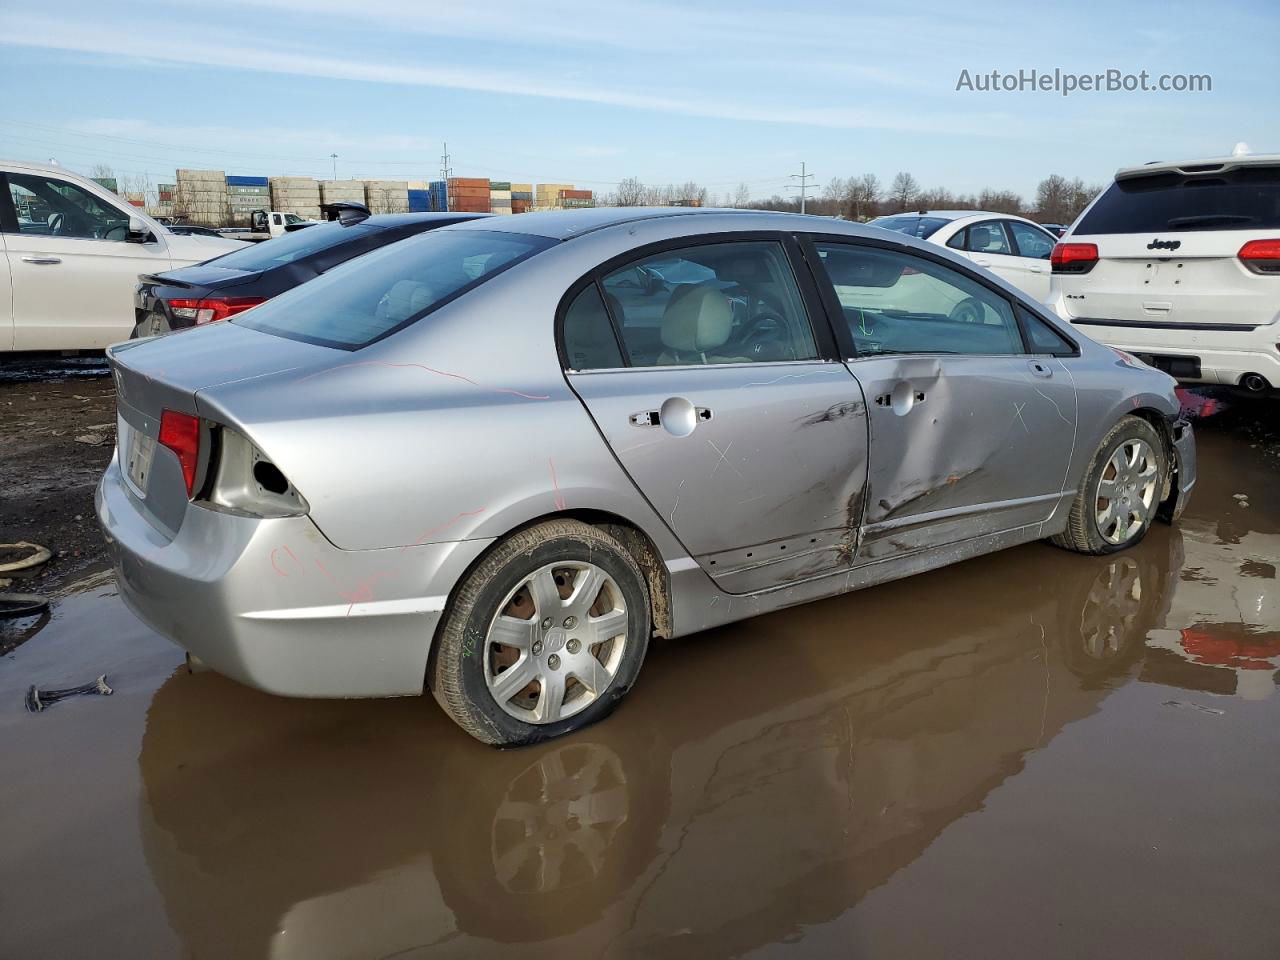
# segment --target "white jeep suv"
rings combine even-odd
[[[1063,318],[1094,339],[1125,350],[1183,381],[1239,385],[1258,394],[1280,386],[1280,187],[1280,155],[1250,155],[1241,144],[1232,156],[1180,163],[1155,163],[1118,170],[1113,184],[1091,203],[1053,249],[1050,306]]]
[[[243,242],[207,236],[179,235],[94,181],[60,167],[18,163],[0,163],[0,357],[10,351],[55,351],[98,350],[130,336],[135,324],[134,295],[139,275],[164,271],[204,261],[246,246]]]

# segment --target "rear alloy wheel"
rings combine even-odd
[[[541,524],[501,542],[460,586],[439,635],[429,674],[432,693],[454,720],[479,740],[496,745],[531,743],[555,737],[603,718],[634,682],[646,651],[650,627],[649,599],[644,577],[633,558],[611,536],[582,522],[562,520]]]
[[[1146,534],[1157,514],[1167,471],[1167,464],[1159,436],[1151,425],[1138,417],[1127,416],[1114,427],[1102,441],[1071,508],[1066,530],[1051,539],[1056,545],[1082,553],[1103,554],[1115,552],[1138,543]]]

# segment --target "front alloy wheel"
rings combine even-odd
[[[1098,476],[1095,500],[1095,518],[1099,533],[1108,543],[1118,545],[1128,543],[1150,524],[1156,510],[1157,485],[1159,478],[1159,462],[1153,449],[1143,438],[1133,438],[1125,441],[1115,450]]]

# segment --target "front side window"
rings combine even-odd
[[[341,265],[323,275],[234,318],[231,322],[256,330],[324,346],[355,350],[400,330],[509,267],[555,244],[548,238],[491,231],[459,231],[439,230],[403,240]],[[300,237],[322,228],[309,226]]]
[[[834,288],[858,355],[927,354],[1008,355],[1024,352],[1010,303],[1005,298],[959,272],[915,255],[853,244],[817,242],[816,246],[826,274]]]
[[[1007,226],[1013,236],[1019,255],[1023,257],[1048,260],[1056,240],[1044,231],[1031,225],[1017,221],[1007,221]]]
[[[988,221],[971,225],[966,232],[966,244],[964,248],[970,252],[1000,255],[1012,255],[1012,250],[1002,225],[997,221]]]
[[[19,233],[60,237],[122,241],[127,240],[129,216],[126,212],[106,202],[78,185],[49,176],[8,173],[10,201],[15,209]]]
[[[804,360],[817,358],[814,338],[794,275],[781,244],[773,241],[746,241],[699,245],[650,256],[608,274],[601,284],[615,316],[631,366],[699,365]]]

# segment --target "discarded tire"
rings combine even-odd
[[[30,555],[18,560],[0,563],[0,573],[12,572],[38,566],[48,561],[51,557],[51,551],[40,545],[22,541],[14,543],[0,543],[0,552],[26,549],[30,550]]]
[[[31,616],[39,613],[48,607],[49,600],[43,596],[31,594],[13,594],[5,593],[0,595],[0,619]]]

